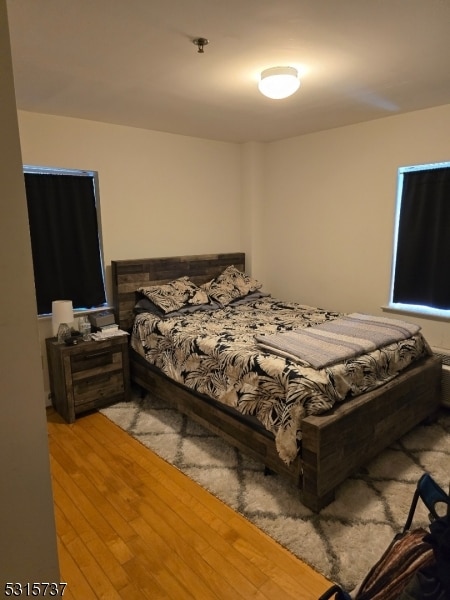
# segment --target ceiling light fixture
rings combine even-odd
[[[266,96],[272,99],[282,99],[292,95],[298,90],[300,83],[297,68],[286,66],[288,67],[275,67],[266,69],[262,71],[260,80],[258,86],[261,93]]]

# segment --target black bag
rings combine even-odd
[[[434,559],[433,563],[427,567],[417,571],[405,587],[402,593],[399,597],[399,600],[449,600],[450,596],[450,516],[448,514],[435,520],[430,525],[430,532],[424,537],[424,541],[429,543],[433,549]]]
[[[448,573],[450,562],[450,529],[449,525],[450,505],[450,496],[444,492],[428,474],[424,474],[418,481],[406,522],[402,532],[397,534],[378,562],[372,567],[358,588],[350,594],[337,585],[330,587],[318,600],[448,600],[450,596],[450,577]],[[430,532],[422,528],[410,529],[419,498],[424,502],[430,513]],[[447,514],[443,516],[438,515],[438,507],[443,504]]]

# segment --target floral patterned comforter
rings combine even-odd
[[[431,353],[429,347],[420,333],[372,352],[320,370],[313,369],[308,363],[281,357],[259,348],[254,338],[255,334],[279,332],[301,327],[307,327],[337,318],[341,314],[295,303],[283,302],[269,296],[250,301],[240,302],[209,312],[199,312],[163,319],[149,313],[136,315],[131,342],[133,348],[168,376],[190,388],[235,408],[242,413],[255,416],[275,437],[277,452],[288,465],[297,455],[301,438],[301,423],[304,416],[322,413],[337,403],[375,388],[388,381],[414,361]]]

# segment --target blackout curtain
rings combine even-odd
[[[52,299],[67,299],[72,300],[74,308],[85,308],[104,305],[105,297],[98,229],[94,183],[91,176],[83,176],[25,173],[25,182],[33,259],[38,314],[50,314]]]
[[[397,252],[394,279],[393,302],[414,304],[450,310],[450,168],[445,168],[434,169],[404,173],[397,246]]]

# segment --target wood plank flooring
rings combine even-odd
[[[52,476],[61,578],[68,583],[64,597],[70,600],[120,599],[221,600],[247,600],[251,598],[266,600],[316,600],[331,584],[246,520],[131,437],[98,412],[83,416],[69,426],[52,409],[48,409],[47,415]]]

